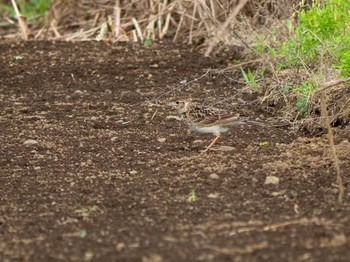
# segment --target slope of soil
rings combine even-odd
[[[348,192],[350,148],[348,127],[337,130],[336,141],[346,192],[344,204],[337,204],[337,190],[334,167],[326,137],[306,138],[285,127],[257,126],[242,126],[234,129],[219,141],[217,149],[204,154],[199,153],[213,138],[188,132],[182,123],[171,117],[176,113],[166,104],[176,97],[183,97],[210,104],[219,101],[216,106],[268,121],[272,118],[254,102],[256,97],[231,77],[209,73],[207,69],[225,67],[229,61],[225,58],[206,59],[189,47],[161,44],[147,47],[91,42],[76,43],[56,42],[1,42],[0,47],[0,185],[0,261],[347,261],[350,256],[350,207],[348,203]],[[266,177],[274,177],[274,183],[265,185]]]

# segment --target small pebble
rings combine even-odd
[[[251,145],[249,145],[246,147],[247,151],[251,151],[255,148]]]
[[[123,251],[126,247],[125,243],[121,242],[119,242],[118,244],[117,242],[116,249],[119,253],[120,252]]]
[[[88,261],[92,260],[93,256],[94,256],[93,252],[89,251],[87,251],[86,253],[85,251],[84,257],[84,261]]]
[[[163,143],[166,141],[166,138],[158,138],[158,140],[157,138],[158,142]]]
[[[235,149],[235,147],[227,146],[220,146],[216,148],[217,150],[222,151],[229,152],[230,151],[234,151]],[[215,148],[211,149],[214,150],[214,149]]]
[[[273,192],[272,191],[271,196],[276,197],[281,195],[281,193],[279,192]]]
[[[29,139],[30,140],[26,140],[24,143],[24,145],[29,145],[29,146],[33,145],[37,145],[39,143],[35,140]]]
[[[83,95],[84,93],[80,90],[76,90],[74,93],[74,95]]]
[[[215,180],[219,179],[219,176],[215,173],[213,173],[209,175],[209,178]]]
[[[174,119],[180,121],[182,120],[179,116],[175,116],[171,115],[166,117],[167,120]]]
[[[264,185],[272,184],[275,185],[279,184],[279,178],[275,176],[267,176],[265,180]]]
[[[257,183],[258,181],[259,180],[255,177],[252,177],[252,181],[253,183]]]
[[[45,118],[44,116],[38,115],[34,115],[26,117],[31,120],[41,120]]]
[[[217,193],[210,193],[208,196],[208,198],[214,199],[218,198],[219,194]]]

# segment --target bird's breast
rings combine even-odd
[[[229,130],[229,128],[217,126],[202,126],[190,125],[190,128],[195,132],[202,134],[216,134],[223,133]]]

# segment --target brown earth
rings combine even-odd
[[[350,208],[348,200],[350,145],[348,140],[349,126],[336,129],[336,145],[346,189],[344,204],[337,204],[337,189],[333,162],[326,137],[306,137],[288,128],[244,126],[234,129],[220,140],[216,149],[204,154],[199,153],[213,138],[189,133],[181,122],[167,117],[176,114],[166,103],[178,96],[187,97],[210,104],[218,101],[217,107],[233,110],[267,121],[273,120],[277,113],[267,114],[263,106],[255,102],[257,95],[250,93],[233,75],[208,73],[208,69],[225,67],[231,60],[227,57],[207,59],[189,47],[166,44],[154,45],[150,48],[120,44],[116,45],[93,42],[72,43],[60,42],[4,42],[0,43],[0,141],[1,145],[0,172],[0,261],[350,261]],[[267,176],[280,178],[277,184],[264,184]]]

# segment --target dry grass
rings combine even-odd
[[[299,1],[249,0],[238,0],[234,1],[222,0],[154,0],[136,1],[116,0],[112,1],[90,0],[79,0],[75,1],[63,0],[53,0],[42,24],[31,24],[31,37],[37,39],[54,39],[87,40],[96,38],[115,41],[142,41],[143,39],[160,40],[166,39],[172,41],[193,44],[206,43],[208,55],[216,46],[238,44],[244,46],[243,39],[248,37],[243,35],[247,33],[251,36],[252,32],[245,30],[271,24],[271,20],[286,18],[292,13],[292,4]],[[15,34],[7,36],[12,38]],[[240,37],[236,36],[238,31]],[[291,7],[286,10],[286,6]]]
[[[28,40],[28,26],[24,17],[20,14],[17,4],[15,0],[11,0],[12,5],[14,10],[15,10],[16,17],[18,21],[18,25],[21,31],[22,37],[24,40]]]

